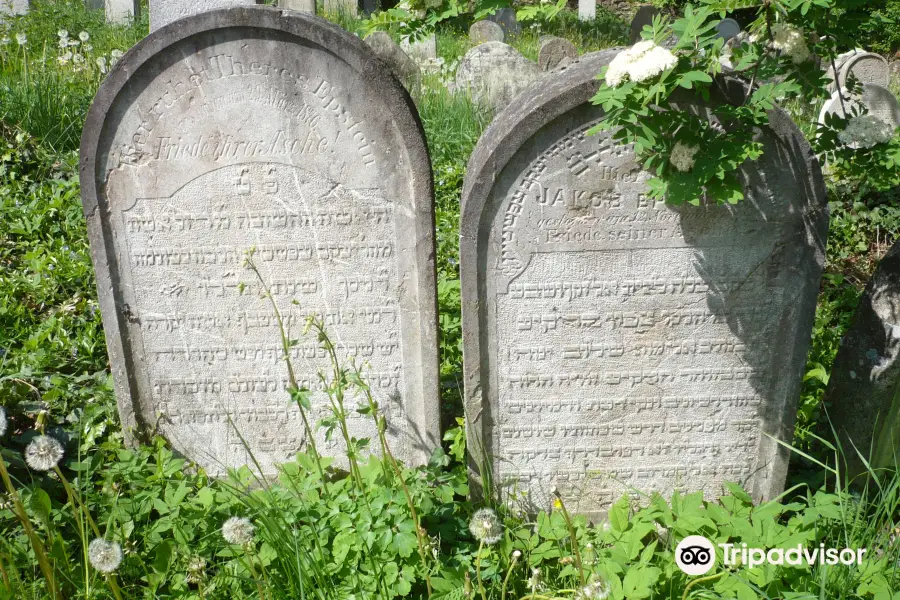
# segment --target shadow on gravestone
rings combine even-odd
[[[827,421],[821,424],[819,434],[828,439],[833,439],[832,426],[838,434],[846,464],[846,477],[851,480],[868,471],[860,455],[876,469],[894,468],[900,458],[900,345],[900,243],[896,243],[880,262],[861,299],[852,325],[842,339],[831,373],[825,396]]]
[[[182,19],[145,37],[119,61],[103,83],[87,117],[81,147],[82,196],[117,399],[124,430],[134,437],[155,427],[182,453],[214,474],[250,462],[237,428],[267,475],[307,443],[298,407],[290,403],[277,321],[263,289],[243,263],[247,251],[255,247],[254,259],[298,344],[290,347],[299,386],[312,390],[310,420],[317,423],[329,404],[316,373],[331,366],[315,338],[300,336],[307,313],[322,317],[342,360],[369,363],[363,374],[386,415],[390,442],[398,458],[423,464],[440,443],[432,174],[423,131],[410,96],[362,41],[319,17],[271,8],[247,7],[208,12]],[[377,433],[369,418],[351,418],[350,427],[356,437],[372,437]],[[319,433],[318,442],[323,454],[342,454]]]
[[[604,116],[601,109],[588,103],[600,84],[595,75],[617,54],[615,50],[586,55],[527,88],[497,116],[478,142],[467,169],[462,198],[460,265],[462,282],[465,399],[473,490],[480,488],[479,465],[487,465],[495,487],[522,492],[525,510],[549,509],[552,488],[558,488],[570,509],[597,519],[625,492],[701,491],[717,498],[724,480],[745,483],[755,498],[774,498],[784,487],[789,453],[769,437],[790,442],[812,325],[827,233],[826,193],[819,166],[805,138],[782,110],[770,112],[771,125],[758,133],[766,153],[739,172],[747,199],[735,206],[671,207],[648,199],[647,178],[630,149],[613,143],[608,133],[585,135]],[[743,102],[745,88],[733,80],[721,81],[733,104]],[[682,104],[702,112],[686,95]]]

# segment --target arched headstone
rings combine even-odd
[[[846,87],[848,75],[852,73],[859,82],[864,84],[869,83],[888,88],[890,80],[890,69],[887,60],[880,55],[858,49],[843,54],[835,59],[834,65],[827,64],[826,77],[831,80],[829,91],[834,91],[840,87]],[[835,66],[839,75],[835,78]]]
[[[268,474],[307,443],[298,407],[290,401],[278,323],[261,285],[243,263],[247,252],[253,249],[255,261],[297,344],[289,348],[299,385],[312,390],[310,420],[318,422],[329,404],[316,374],[331,367],[313,335],[301,335],[307,313],[321,317],[345,365],[355,358],[388,420],[388,436],[398,457],[421,464],[440,443],[432,175],[423,132],[410,96],[362,40],[315,16],[272,8],[250,7],[214,11],[188,17],[148,35],[122,58],[104,81],[87,117],[81,146],[81,187],[120,417],[125,431],[156,429],[179,451],[218,475],[227,467],[252,464],[243,440]],[[356,437],[376,435],[371,417],[351,416],[351,431]],[[341,455],[319,432],[319,452]],[[358,402],[348,397],[348,411]]]
[[[790,441],[813,321],[827,234],[826,193],[819,166],[810,147],[786,112],[771,111],[771,124],[758,132],[766,154],[740,169],[746,197],[740,204],[673,207],[648,198],[648,173],[637,163],[632,150],[612,142],[609,133],[586,134],[604,115],[590,100],[600,84],[595,76],[617,53],[609,51],[583,56],[517,96],[482,135],[469,163],[462,196],[461,253],[465,387],[470,465],[489,467],[494,484],[528,494],[532,508],[547,508],[553,487],[562,494],[570,510],[597,516],[626,491],[701,491],[716,498],[724,480],[744,483],[756,498],[772,498],[783,489],[789,453],[771,438]],[[742,103],[746,89],[734,80],[722,80],[731,102]]]
[[[836,90],[830,99],[823,105],[819,115],[819,122],[824,124],[825,116],[829,114],[837,114],[843,117],[859,112],[866,112],[889,124],[895,129],[900,126],[900,103],[890,90],[876,84],[864,84],[862,95],[851,95],[844,91],[842,99]]]

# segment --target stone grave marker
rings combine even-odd
[[[503,108],[521,91],[542,75],[539,67],[510,46],[501,42],[486,42],[469,50],[461,60],[456,75],[456,90],[464,92],[468,91],[474,100],[495,110]]]
[[[107,23],[126,25],[130,23],[140,15],[140,0],[105,0],[105,16]]]
[[[426,62],[437,58],[436,35],[433,33],[420,40],[412,41],[405,39],[401,40],[400,46],[403,51],[414,60],[418,62]]]
[[[393,40],[388,33],[381,31],[376,31],[365,38],[365,42],[372,49],[374,53],[388,65],[393,73],[403,82],[407,89],[418,86],[421,81],[421,71],[419,67]]]
[[[716,27],[717,31],[717,36],[727,41],[737,36],[741,31],[741,27],[739,23],[733,19],[729,18],[725,18],[720,21]]]
[[[492,14],[487,16],[486,20],[494,22],[501,26],[507,36],[512,35],[519,35],[521,32],[521,27],[517,20],[516,13],[514,9],[510,7],[505,7],[498,10]]]
[[[580,21],[593,21],[596,17],[596,10],[597,0],[578,0],[578,16]]]
[[[652,25],[653,17],[659,14],[659,10],[653,5],[646,4],[638,7],[630,27],[630,43],[634,44],[642,40],[641,33],[645,25]]]
[[[847,464],[847,474],[850,479],[868,471],[856,450],[876,469],[893,467],[900,458],[900,319],[900,243],[895,243],[879,264],[863,295],[857,308],[853,324],[842,339],[828,384],[825,399],[830,425],[824,422],[822,434],[828,439],[832,437],[831,425],[838,434]]]
[[[316,4],[315,0],[279,0],[279,7],[300,12],[304,12],[314,14],[316,13]]]
[[[469,31],[469,39],[475,44],[479,44],[492,41],[501,42],[505,42],[505,33],[502,27],[496,23],[489,20],[485,19],[471,24]]]
[[[125,431],[157,429],[177,450],[218,476],[228,467],[252,463],[238,430],[267,474],[306,444],[299,408],[291,403],[276,318],[262,286],[243,264],[247,251],[255,249],[254,259],[297,344],[290,351],[299,385],[312,390],[312,422],[325,415],[327,401],[316,373],[331,368],[314,335],[302,335],[306,314],[322,318],[342,360],[356,360],[388,420],[388,437],[397,456],[421,464],[440,443],[432,176],[423,132],[410,96],[362,40],[315,16],[265,7],[242,7],[196,14],[148,35],[122,58],[104,81],[87,117],[81,148],[82,195],[120,414]],[[353,436],[376,436],[371,418],[353,413],[359,398],[347,398]],[[319,450],[324,454],[343,454],[319,432]]]
[[[553,36],[547,36],[540,41],[538,57],[538,64],[542,71],[551,71],[562,63],[574,60],[579,55],[573,43],[566,39]]]
[[[222,8],[246,5],[256,5],[256,0],[150,0],[150,32],[154,31],[174,21],[191,15]]]
[[[489,464],[494,484],[523,496],[527,509],[548,508],[553,487],[559,489],[569,509],[598,518],[630,488],[646,492],[701,491],[717,498],[724,480],[746,484],[755,498],[771,498],[783,488],[789,454],[768,436],[790,441],[811,331],[827,233],[826,193],[818,163],[800,131],[782,110],[771,112],[771,126],[759,133],[766,155],[741,169],[747,199],[734,206],[672,207],[648,198],[648,178],[630,149],[611,142],[609,133],[585,135],[602,117],[602,110],[589,102],[600,84],[595,75],[617,54],[615,50],[585,55],[519,95],[491,122],[469,161],[462,197],[461,260],[466,411],[471,465]],[[736,104],[743,100],[744,88],[733,79],[724,83]]]
[[[85,0],[85,5],[87,9],[91,10],[104,9],[105,7],[105,0]]]
[[[823,124],[826,114],[837,114],[844,117],[857,111],[861,112],[865,111],[895,128],[900,127],[900,103],[891,91],[881,86],[874,84],[863,84],[862,94],[848,95],[845,91],[843,101],[836,90],[831,97],[823,106],[819,115],[819,122]]]
[[[880,55],[862,50],[856,49],[843,54],[836,58],[833,66],[827,62],[826,77],[831,80],[828,89],[833,92],[839,87],[846,87],[848,77],[851,72],[860,83],[871,83],[887,88],[890,81],[890,67],[886,59]],[[835,77],[835,66],[839,75]]]

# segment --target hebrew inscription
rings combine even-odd
[[[312,335],[302,335],[308,315],[322,319],[342,361],[359,365],[389,423],[389,437],[397,454],[414,463],[425,460],[439,438],[432,237],[430,176],[422,136],[402,88],[384,71],[368,82],[351,64],[369,60],[359,40],[338,36],[332,49],[313,44],[323,24],[308,17],[255,8],[186,18],[177,32],[151,34],[148,40],[165,39],[169,45],[154,55],[145,42],[131,58],[132,63],[109,78],[92,112],[96,128],[82,151],[83,162],[97,179],[84,195],[107,335],[123,421],[136,429],[156,426],[179,450],[218,476],[230,467],[260,463],[268,475],[308,443],[298,407],[290,403],[288,375],[278,321],[267,294],[278,304],[284,326],[295,342],[288,352],[300,385],[313,391],[310,422],[318,422],[329,406],[319,372],[331,372],[329,358]],[[358,398],[347,398],[354,436],[375,436],[373,420],[353,411]],[[320,435],[319,448],[340,456],[341,448]],[[263,283],[245,266],[248,256],[259,269]],[[362,93],[377,83],[378,93]]]
[[[796,188],[780,193],[756,192],[738,206],[673,207],[648,197],[647,174],[636,163],[631,149],[613,143],[608,133],[585,134],[598,120],[598,109],[578,105],[509,149],[509,160],[495,156],[509,140],[481,140],[467,181],[463,220],[463,305],[483,307],[483,315],[464,321],[467,410],[483,452],[492,458],[494,480],[507,490],[510,501],[546,509],[554,488],[579,512],[597,516],[624,494],[703,491],[711,499],[721,494],[723,481],[738,481],[763,496],[784,483],[771,474],[777,453],[768,435],[779,435],[791,427],[820,268],[798,207],[808,210]],[[588,67],[560,76],[555,85],[588,81]],[[479,158],[491,151],[500,167],[479,171]],[[777,169],[748,175],[762,188]],[[506,113],[510,133],[515,130],[513,111]]]

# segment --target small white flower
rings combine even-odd
[[[512,555],[513,559],[517,559],[521,557],[522,554],[521,551],[517,550],[515,550]]]
[[[2,407],[0,407],[0,438],[4,435],[8,427],[8,423],[5,409]]]
[[[90,564],[97,570],[103,573],[111,573],[119,567],[123,558],[123,554],[121,546],[117,543],[108,541],[101,539],[95,539],[89,544],[88,551],[88,556]]]
[[[838,134],[839,140],[846,145],[852,147],[870,148],[878,144],[888,142],[892,139],[894,132],[891,125],[870,114],[865,114],[851,118],[845,129]]]
[[[41,435],[32,440],[26,448],[25,453],[26,463],[33,469],[39,471],[48,471],[56,467],[59,462],[63,457],[64,451],[62,444],[54,438],[49,436]]]
[[[530,590],[533,596],[541,582],[541,572],[540,568],[533,568],[532,573],[526,583]]]
[[[203,557],[195,556],[188,561],[186,580],[187,582],[196,584],[200,582],[204,579],[207,562]]]
[[[64,49],[68,47],[68,40],[63,38],[61,38],[58,43],[59,48]]]
[[[687,172],[691,170],[695,163],[695,155],[701,149],[697,146],[691,146],[678,141],[672,149],[669,159],[670,163],[680,172]]]
[[[88,44],[83,47],[83,48],[85,52],[92,52],[93,48],[94,47],[90,44]]]
[[[59,38],[62,39],[66,39],[70,36],[68,31],[64,29],[60,29],[57,33]]]
[[[252,540],[255,528],[249,519],[241,517],[231,517],[222,525],[222,534],[224,539],[231,544],[242,545],[249,543]]]
[[[503,535],[503,527],[498,515],[494,510],[488,508],[484,508],[475,512],[469,524],[469,529],[473,536],[477,541],[488,545],[492,545],[500,541]]]
[[[62,55],[58,58],[58,62],[62,65],[63,65],[67,64],[72,57],[72,52],[69,51]]]
[[[81,31],[78,36],[81,41],[83,42],[87,42],[90,38],[89,33],[85,31]]]
[[[26,34],[22,33],[18,33],[17,35],[16,33],[16,39],[17,43],[21,46],[25,46],[27,43],[27,38]]]

